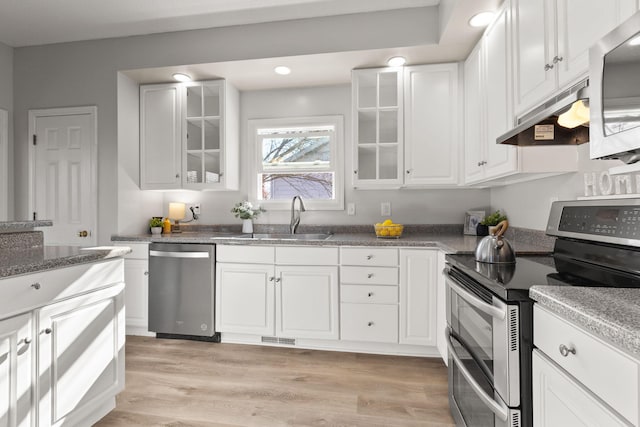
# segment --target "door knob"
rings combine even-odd
[[[89,232],[87,230],[83,230],[78,232],[78,237],[80,237],[85,238],[89,236]]]

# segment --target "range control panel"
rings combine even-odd
[[[562,212],[558,226],[558,231],[623,238],[627,239],[640,240],[640,206],[565,206],[562,210]]]

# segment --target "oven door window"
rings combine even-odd
[[[451,388],[454,400],[467,426],[495,426],[495,416],[491,409],[482,402],[477,393],[461,372],[456,362],[451,359],[449,364]],[[471,355],[457,339],[451,336],[451,341],[458,357],[466,369],[474,378],[484,393],[489,396],[494,396],[494,391],[483,370]]]
[[[479,369],[474,371],[474,375],[479,383],[484,379],[479,377],[483,375],[488,382],[493,385],[493,363],[494,359],[493,348],[493,318],[489,315],[479,310],[470,304],[454,292],[450,292],[450,317],[450,325],[454,333],[460,341],[457,342],[459,347],[461,341],[465,346],[464,352],[473,354],[480,364]],[[463,354],[461,349],[458,354]]]

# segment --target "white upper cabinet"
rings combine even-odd
[[[599,39],[635,12],[637,8],[637,0],[511,0],[511,7],[513,23],[515,89],[515,112],[518,116],[540,103],[557,91],[566,87],[587,76],[588,70],[588,50]]]
[[[458,162],[460,132],[455,120],[460,116],[458,95],[458,64],[436,64],[394,68],[354,70],[352,74],[352,96],[354,123],[354,153],[353,186],[359,188],[439,187],[456,186],[459,180]]]
[[[237,190],[239,185],[239,98],[237,90],[223,80],[182,84],[165,84],[140,86],[140,105],[141,129],[140,150],[141,189],[157,189],[162,190],[182,188],[190,189],[227,190]]]
[[[354,125],[354,186],[358,187],[372,184],[398,186],[402,183],[403,114],[402,68],[387,68],[383,69],[354,70],[352,74],[352,96]]]
[[[458,185],[459,180],[458,160],[460,151],[460,135],[458,121],[461,113],[458,92],[459,85],[458,76],[458,64],[436,64],[405,67],[404,82],[405,117],[404,121],[405,131],[405,142],[404,155],[405,177],[404,182],[406,186]]]
[[[465,158],[465,184],[489,186],[509,184],[577,170],[578,156],[576,146],[518,147],[496,143],[496,139],[513,127],[515,123],[513,110],[514,98],[512,66],[518,55],[513,55],[512,36],[513,10],[507,0],[476,47],[465,61],[464,68],[465,103],[464,110],[465,129],[464,136]]]
[[[142,190],[176,189],[181,187],[181,152],[182,148],[181,123],[181,88],[178,83],[140,86],[140,186]]]

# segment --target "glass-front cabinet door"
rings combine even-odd
[[[186,168],[184,172],[185,187],[215,184],[220,183],[223,172],[221,158],[222,148],[221,144],[222,134],[222,105],[224,86],[217,82],[209,82],[187,87],[186,92],[186,149],[184,161]]]
[[[354,130],[354,186],[359,187],[387,185],[401,185],[402,181],[403,113],[402,68],[385,68],[383,69],[374,69],[354,70],[352,76],[352,98],[354,113],[354,117],[357,121]]]
[[[185,130],[183,136],[183,187],[194,189],[233,189],[237,184],[237,179],[232,177],[238,175],[237,150],[237,108],[233,108],[237,101],[237,91],[223,80],[187,83],[185,90],[184,117]]]

